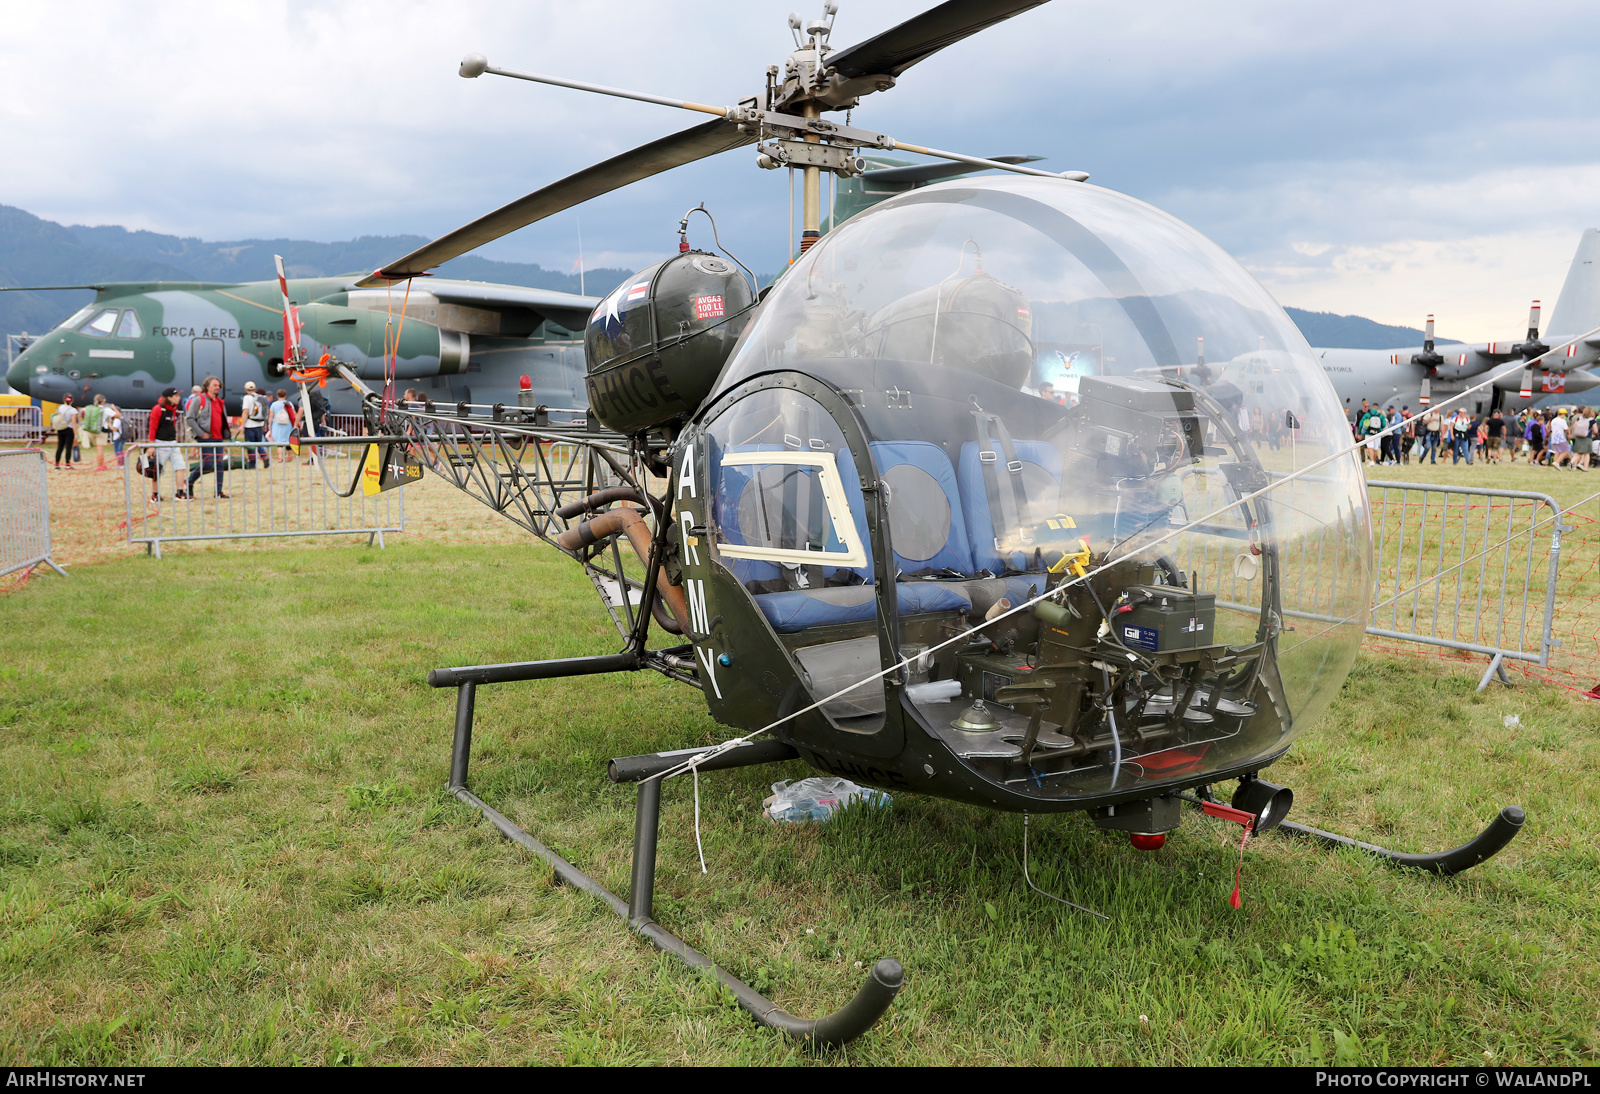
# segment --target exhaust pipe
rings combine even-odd
[[[649,505],[659,518],[662,514],[661,504],[657,499],[649,497],[631,486],[614,486],[601,489],[579,500],[567,503],[554,510],[556,517],[568,520],[585,513],[594,513],[613,503],[626,501],[641,505]]]
[[[610,538],[620,533],[627,536],[640,560],[649,568],[652,544],[651,533],[639,510],[624,506],[603,513],[562,532],[555,538],[559,547],[575,554],[581,549]],[[685,594],[680,587],[672,585],[664,568],[657,570],[657,606],[664,604],[671,613],[671,619],[663,618],[657,611],[655,618],[669,633],[682,634],[690,632],[689,615]]]

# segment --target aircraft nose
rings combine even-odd
[[[32,364],[29,351],[25,350],[14,359],[6,374],[6,382],[13,392],[25,395],[31,395],[30,380],[32,373]]]

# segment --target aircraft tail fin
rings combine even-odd
[[[1546,339],[1552,342],[1577,335],[1600,325],[1600,229],[1590,228],[1583,233],[1568,274],[1546,328]]]

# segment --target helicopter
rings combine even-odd
[[[823,118],[891,88],[918,61],[1043,0],[951,0],[847,49],[830,46],[835,3],[817,20],[788,19],[795,47],[752,97],[725,108],[497,68],[468,54],[461,76],[501,75],[716,115],[533,192],[369,274],[361,286],[399,284],[507,232],[668,168],[754,144],[758,168],[798,171],[803,194],[800,257],[775,284],[759,291],[702,205],[680,220],[678,252],[623,281],[594,308],[584,330],[590,415],[580,426],[520,404],[394,405],[336,360],[320,371],[292,361],[304,381],[339,374],[361,393],[371,433],[577,560],[593,583],[624,644],[618,654],[436,669],[429,685],[457,690],[449,785],[454,793],[661,949],[713,974],[757,1021],[813,1046],[845,1044],[878,1021],[904,982],[899,962],[881,958],[844,1008],[815,1020],[791,1015],[655,920],[653,898],[660,797],[666,778],[798,758],[824,776],[1027,815],[1074,812],[1152,852],[1180,822],[1185,803],[1258,834],[1274,831],[1362,849],[1392,864],[1452,875],[1492,856],[1518,833],[1525,816],[1510,806],[1469,843],[1436,855],[1408,855],[1286,820],[1293,792],[1260,777],[1336,697],[1361,643],[1374,578],[1366,492],[1336,395],[1300,332],[1260,285],[1217,246],[1175,218],[1070,171],[1057,173],[928,148]],[[716,746],[611,759],[609,778],[639,785],[630,893],[625,901],[471,792],[468,777],[476,688],[494,683],[643,670],[699,688],[714,719],[740,734]],[[906,188],[822,232],[822,175],[861,175],[867,150],[900,151],[1008,172]],[[1201,381],[1180,346],[1207,344],[1218,358],[1270,354],[1279,397],[1295,409],[1294,446],[1264,454],[1237,427],[1238,387]],[[1039,377],[1093,349],[1069,400],[1044,396]],[[714,249],[691,246],[688,227],[698,213],[709,219]],[[1228,803],[1210,788],[1237,779]]]

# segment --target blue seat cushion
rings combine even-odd
[[[823,626],[870,621],[876,617],[876,588],[870,584],[763,594],[755,597],[757,604],[776,631],[787,633]],[[960,586],[940,582],[903,582],[897,585],[898,610],[902,616],[946,611],[966,611],[972,603]]]
[[[891,536],[898,568],[907,574],[928,570],[951,570],[966,576],[975,570],[956,478],[948,457],[938,445],[922,441],[873,441],[870,446],[881,478],[889,487],[888,510]]]
[[[968,442],[963,445],[958,461],[957,482],[976,569],[1002,574],[1006,569],[1021,570],[1027,568],[1031,560],[1024,552],[1013,551],[1003,558],[996,545],[997,533],[989,499],[984,465],[977,442]],[[1059,494],[1062,471],[1061,453],[1052,445],[1038,441],[1018,440],[1013,444],[1026,488],[1030,512],[1018,514],[1023,523],[1035,524],[1054,514]],[[1012,473],[1004,466],[1004,454],[996,443],[997,461],[993,473],[999,489],[1012,490]],[[1019,528],[1002,529],[1007,537],[1014,536]]]

